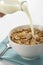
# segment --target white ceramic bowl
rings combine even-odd
[[[27,28],[30,26],[28,25],[22,25],[24,26],[20,26],[16,28],[14,28],[14,29],[10,31],[9,36],[8,35],[9,41],[11,43],[9,43],[14,50],[22,57],[27,58],[33,58],[38,57],[42,52],[43,54],[43,42],[42,44],[34,45],[21,45],[13,42],[10,38],[11,33],[16,29]],[[35,25],[34,27],[36,28],[43,29],[43,26],[41,26]]]

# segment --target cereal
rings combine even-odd
[[[43,31],[38,29],[34,29],[35,34],[35,38],[33,38],[32,33],[30,28],[25,29],[26,28],[20,29],[22,30],[19,29],[11,33],[10,37],[12,41],[18,44],[22,44],[29,45],[34,45],[43,43]]]
[[[32,37],[32,35],[30,31],[26,36],[26,39],[31,39]]]

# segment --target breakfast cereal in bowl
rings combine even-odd
[[[12,30],[11,31],[8,37],[9,37],[9,41],[12,48],[21,56],[25,58],[33,58],[34,56],[34,58],[38,56],[42,53],[43,53],[43,26],[34,25],[34,33],[35,37],[32,36],[32,34],[31,29],[29,25],[25,25],[17,27]],[[40,29],[40,27],[41,27],[41,28]]]

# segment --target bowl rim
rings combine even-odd
[[[13,43],[17,45],[20,45],[20,46],[33,46],[34,47],[34,46],[40,46],[40,45],[43,45],[43,43],[40,44],[36,44],[36,45],[25,45],[25,44],[18,44],[14,42],[10,38],[10,36],[13,31],[19,28],[20,29],[21,28],[21,29],[26,26],[28,28],[28,26],[30,27],[30,25],[21,25],[21,26],[18,26],[14,28],[9,32],[9,34],[8,34],[8,39],[9,39],[9,41],[11,41]],[[32,25],[36,27],[40,27],[41,26],[43,28],[43,25]],[[22,28],[21,27],[22,27]]]

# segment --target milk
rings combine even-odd
[[[25,1],[22,5],[22,9],[27,15],[30,21],[30,25],[32,33],[33,38],[34,36],[34,28],[32,22],[32,18],[30,13],[28,9],[28,7]]]

